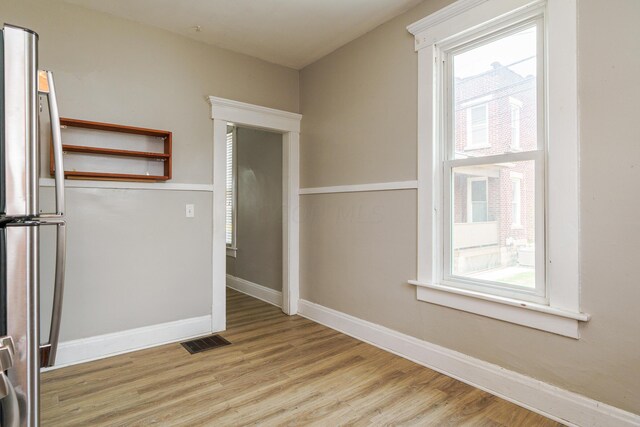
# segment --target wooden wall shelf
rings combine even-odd
[[[164,165],[164,175],[152,175],[117,173],[109,173],[93,171],[64,171],[66,178],[72,179],[135,181],[165,181],[171,179],[172,175],[172,132],[160,130],[89,121],[67,118],[60,118],[60,126],[137,135],[161,138],[163,143],[163,152],[154,152],[127,150],[102,147],[62,144],[63,152],[113,157],[120,157],[137,158],[161,161]],[[53,150],[50,150],[50,173],[54,177],[55,168]]]

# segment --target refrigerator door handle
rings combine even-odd
[[[55,169],[55,214],[39,214],[40,225],[56,225],[56,253],[55,276],[52,314],[50,327],[49,342],[41,346],[41,367],[49,367],[54,366],[58,347],[64,290],[66,255],[66,225],[63,218],[65,207],[63,154],[60,119],[53,75],[52,71],[39,71],[39,89],[41,93],[47,94],[48,106],[52,131],[52,146]]]
[[[63,219],[41,219],[40,225],[56,225],[56,253],[55,276],[52,313],[48,343],[41,345],[41,367],[52,367],[55,363],[59,340],[62,309],[63,301],[65,277],[66,245],[66,225]]]
[[[48,106],[52,131],[52,148],[54,156],[55,174],[55,198],[56,210],[55,214],[40,214],[40,218],[55,217],[61,217],[64,215],[65,205],[64,182],[63,151],[62,144],[60,118],[58,109],[56,93],[52,71],[39,71],[39,92],[47,94]]]

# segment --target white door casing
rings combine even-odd
[[[283,133],[283,264],[282,309],[285,314],[293,315],[298,312],[299,288],[299,153],[300,123],[303,115],[216,97],[210,95],[211,115],[213,122],[213,200],[212,297],[212,332],[226,330],[226,254],[225,231],[226,137],[228,123]]]

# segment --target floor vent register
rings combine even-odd
[[[205,337],[199,338],[193,340],[182,342],[181,344],[189,353],[194,354],[206,351],[225,346],[230,345],[231,343],[219,335],[210,335]]]

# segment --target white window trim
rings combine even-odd
[[[408,282],[417,286],[417,299],[424,301],[486,316],[574,338],[579,338],[579,322],[589,321],[590,315],[580,312],[579,259],[580,236],[579,205],[577,63],[577,0],[550,0],[546,2],[535,0],[460,0],[409,26],[408,30],[415,36],[415,45],[418,55],[418,257],[417,279]],[[546,101],[547,138],[551,143],[547,151],[547,201],[548,213],[546,217],[547,248],[545,261],[548,286],[548,304],[533,303],[449,287],[439,283],[441,260],[440,251],[433,248],[442,248],[440,229],[442,192],[440,161],[439,117],[435,108],[441,97],[441,88],[433,84],[439,80],[438,44],[459,36],[472,29],[476,32],[481,25],[494,25],[518,15],[525,16],[536,11],[545,7],[546,51]]]
[[[488,210],[489,204],[489,185],[487,177],[475,177],[473,178],[468,178],[467,181],[467,223],[473,223],[473,211],[472,188],[472,182],[478,182],[480,181],[485,182],[486,200],[486,216],[488,221],[489,214]]]
[[[475,150],[479,149],[488,148],[491,146],[489,142],[489,118],[488,103],[481,103],[479,104],[473,105],[466,108],[466,133],[465,150]],[[484,126],[485,142],[481,144],[474,142],[473,137],[473,128],[472,115],[471,111],[479,107],[484,107],[485,113],[485,121]]]

